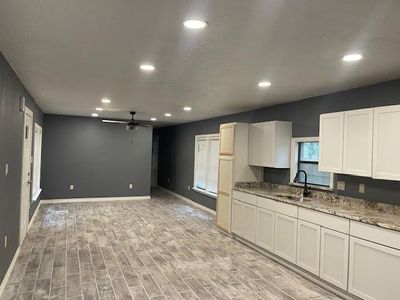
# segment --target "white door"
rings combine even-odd
[[[222,229],[226,231],[230,232],[231,205],[232,197],[233,171],[233,157],[229,156],[220,156],[219,163],[219,175],[218,184],[217,207],[217,225]]]
[[[374,243],[357,238],[351,237],[350,240],[349,279],[349,284],[348,291],[353,294],[363,299],[372,300],[398,300],[400,296],[400,251]]]
[[[349,240],[349,235],[325,228],[321,228],[321,242],[320,277],[325,280],[347,291],[348,273]]]
[[[320,226],[302,220],[298,220],[298,231],[297,254],[297,265],[314,274],[319,276],[320,252]]]
[[[353,175],[371,177],[372,173],[372,151],[373,147],[372,143],[373,139],[373,108],[369,109],[364,109],[349,111],[345,112],[344,131],[343,158],[343,173]]]
[[[249,135],[248,164],[250,165],[257,166],[261,166],[262,144],[262,123],[257,123],[253,124],[250,124],[249,129]]]
[[[374,124],[373,147],[373,178],[393,180],[400,180],[400,157],[399,153],[400,145],[400,137],[399,133],[400,129],[400,105],[390,106],[374,108]]]
[[[235,125],[233,124],[222,124],[220,127],[220,154],[223,155],[233,155],[234,153],[234,147],[235,129]]]
[[[262,166],[267,167],[274,167],[275,165],[275,123],[273,122],[264,122],[262,126]]]
[[[320,115],[319,142],[320,151],[319,152],[319,171],[339,173],[343,172],[342,171],[343,138],[344,122],[344,112],[334,113],[324,114]]]
[[[238,235],[238,236],[242,236],[243,234],[243,211],[244,203],[240,201],[233,199],[232,206],[232,232]]]
[[[32,156],[32,147],[33,117],[33,112],[26,107],[25,106],[24,121],[23,151],[22,158],[22,174],[21,183],[20,224],[20,235],[19,239],[21,245],[26,235],[29,219],[29,215],[31,188],[31,178]]]
[[[255,243],[256,222],[256,206],[247,204],[245,202],[244,206],[243,217],[243,237],[247,240],[251,242]]]
[[[269,210],[257,207],[256,228],[256,244],[261,247],[269,251],[273,252],[274,236],[274,212]]]
[[[274,253],[291,262],[296,264],[297,233],[297,219],[292,217],[277,213],[275,213],[275,224],[274,247]]]

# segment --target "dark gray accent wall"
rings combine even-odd
[[[102,123],[99,118],[76,117],[56,115],[45,115],[44,120],[45,131],[43,137],[42,179],[43,199],[68,198],[117,197],[150,195],[151,163],[152,135],[152,127],[145,127],[128,132],[122,124],[116,124]],[[74,184],[74,190],[70,192],[69,185]],[[129,189],[129,183],[133,183],[133,190]]]
[[[210,208],[215,210],[215,199],[187,190],[187,186],[193,184],[194,152],[194,135],[201,134],[218,133],[220,124],[230,122],[245,122],[250,123],[274,120],[293,121],[293,137],[319,136],[319,115],[324,113],[389,105],[400,104],[400,79],[341,92],[334,93],[302,100],[241,113],[200,121],[162,128],[158,129],[159,137],[159,164],[158,181],[159,185],[191,199]],[[396,182],[368,179],[360,177],[338,175],[339,180],[345,180],[348,186],[345,192],[337,192],[346,195],[384,202],[400,204],[400,182]],[[289,169],[281,169],[265,168],[264,173],[265,181],[283,184],[287,184],[289,180]],[[356,187],[359,183],[366,183],[366,194],[358,194]]]
[[[0,282],[2,281],[7,270],[18,247],[19,237],[20,209],[20,199],[22,154],[23,128],[23,121],[24,113],[19,111],[19,101],[20,97],[25,97],[27,106],[33,111],[34,117],[34,122],[43,125],[43,116],[41,111],[3,55],[0,52]],[[8,247],[4,249],[4,236],[8,235]],[[40,200],[40,199],[31,206],[31,216]],[[9,164],[9,171],[8,176],[5,176],[5,165]]]

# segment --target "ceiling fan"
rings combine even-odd
[[[131,115],[131,120],[125,121],[115,120],[103,119],[102,122],[104,123],[121,124],[125,124],[127,130],[134,130],[139,128],[140,127],[152,127],[152,125],[150,122],[135,120],[135,116],[136,112],[135,111],[131,111],[129,112]]]

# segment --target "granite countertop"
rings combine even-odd
[[[312,191],[310,197],[304,198],[305,201],[293,200],[277,196],[277,194],[302,196],[302,188],[297,187],[272,184],[263,182],[259,183],[253,182],[239,182],[234,185],[234,190],[240,191],[272,199],[278,201],[341,217],[392,230],[400,231],[400,206],[359,199],[337,195],[332,193],[315,191]]]

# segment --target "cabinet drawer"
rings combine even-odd
[[[307,221],[321,226],[327,228],[335,230],[344,233],[349,234],[349,220],[335,216],[319,212],[304,208],[299,208],[299,219]]]
[[[393,248],[400,249],[400,232],[395,231],[377,227],[378,226],[366,224],[360,222],[354,221],[350,221],[350,235],[357,237],[374,242],[380,244],[388,246]]]
[[[257,196],[252,194],[247,193],[234,190],[233,193],[233,198],[249,204],[256,205],[257,201]]]
[[[266,198],[262,197],[257,197],[257,206],[259,207],[273,211],[275,211],[275,203],[276,201]]]

